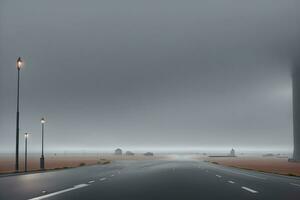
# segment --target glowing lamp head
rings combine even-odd
[[[19,57],[17,60],[17,69],[20,70],[22,68],[23,62],[21,58]]]
[[[28,138],[29,134],[30,133],[26,133],[24,134],[25,138]]]
[[[43,118],[41,118],[41,122],[42,124],[46,123],[46,120]]]

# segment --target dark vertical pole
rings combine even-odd
[[[40,160],[40,169],[43,170],[44,170],[45,167],[44,162],[44,123],[42,123],[42,154]]]
[[[19,91],[20,75],[20,68],[18,68],[18,72],[17,89],[17,105],[16,122],[16,145],[15,162],[15,171],[18,171],[19,169]]]
[[[300,66],[294,66],[293,72],[292,74],[292,78],[293,98],[293,129],[294,143],[293,160],[296,161],[300,161]]]
[[[27,172],[27,140],[28,136],[26,133],[25,140],[25,172]]]
[[[42,123],[42,157],[44,157],[44,123]]]

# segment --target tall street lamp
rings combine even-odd
[[[16,65],[18,74],[17,83],[17,105],[16,122],[16,145],[15,162],[15,171],[18,171],[19,169],[19,91],[20,75],[20,69],[22,68],[23,62],[20,57],[18,57]]]
[[[45,169],[44,154],[44,125],[46,122],[47,121],[43,118],[41,118],[40,122],[41,120],[42,130],[42,154],[40,160],[40,169],[43,170]]]
[[[29,135],[29,133],[26,133],[24,134],[25,138],[25,170],[23,171],[27,172],[27,142]]]

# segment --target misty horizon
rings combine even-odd
[[[15,152],[16,81],[17,77],[15,64],[17,57],[21,56],[25,64],[21,70],[20,117],[20,151],[23,151],[23,132],[33,133],[29,139],[29,150],[37,153],[40,149],[41,132],[40,121],[41,117],[45,117],[47,121],[45,125],[45,151],[104,151],[118,147],[130,150],[138,150],[198,151],[213,150],[228,151],[232,148],[242,151],[279,151],[291,153],[293,148],[292,95],[291,70],[299,54],[300,20],[299,2],[292,0],[238,2],[192,1],[183,2],[166,0],[158,2],[136,1],[84,1],[30,1],[22,2],[12,0],[0,2],[0,111],[0,152]]]

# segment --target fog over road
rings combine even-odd
[[[61,200],[70,199],[103,199],[107,200],[112,199],[137,199],[141,200],[146,199],[273,199],[299,199],[300,193],[300,179],[298,178],[281,176],[219,166],[205,162],[185,159],[186,160],[152,161],[117,161],[105,166],[97,165],[44,173],[31,174],[5,177],[5,176],[0,177],[0,199],[15,199],[13,200],[32,199],[36,200],[41,199]]]
[[[15,152],[15,134],[17,80],[16,59],[20,56],[24,62],[20,77],[20,131],[33,133],[29,143],[30,152],[40,152],[40,118],[45,117],[47,121],[45,136],[45,152],[54,153],[68,151],[77,152],[83,150],[93,152],[110,151],[112,147],[120,147],[134,151],[179,151],[188,147],[196,152],[200,148],[226,151],[232,147],[240,151],[278,151],[291,153],[293,149],[293,120],[291,67],[300,66],[297,61],[300,54],[300,0],[253,0],[249,1],[221,0],[168,0],[152,1],[130,0],[101,1],[89,0],[53,0],[49,1],[27,0],[0,0],[0,138],[0,151],[6,153]],[[19,149],[24,149],[22,143]]]

